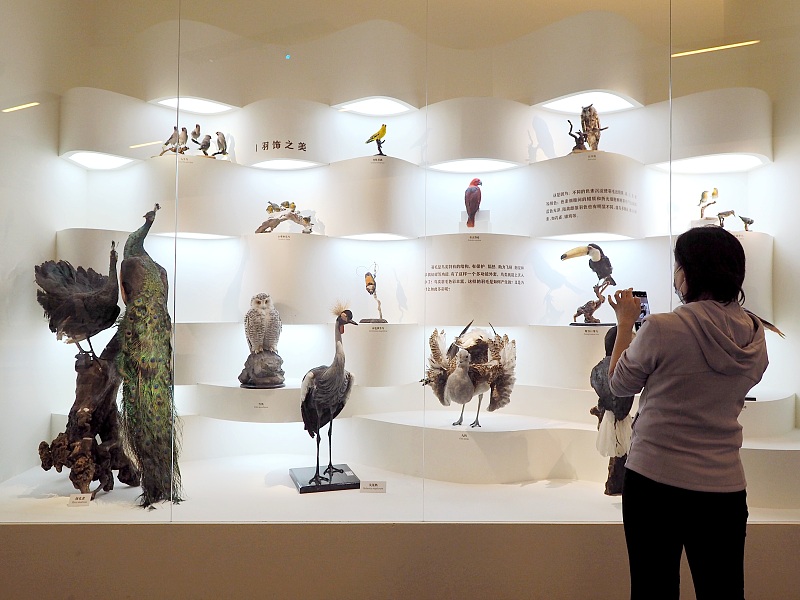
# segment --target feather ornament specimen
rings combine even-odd
[[[118,256],[112,241],[108,276],[97,273],[93,269],[75,268],[67,261],[48,261],[35,267],[35,281],[41,289],[37,290],[37,300],[50,320],[49,325],[51,331],[57,334],[59,340],[64,339],[69,343],[75,343],[81,353],[85,352],[78,342],[87,341],[92,357],[96,359],[90,338],[94,335],[113,326],[120,312],[118,305],[118,284],[116,266]]]
[[[460,416],[453,426],[462,425],[465,405],[476,395],[479,399],[475,421],[469,426],[480,427],[479,414],[483,393],[490,392],[489,412],[505,407],[509,403],[515,382],[516,352],[516,343],[505,335],[491,334],[480,328],[470,329],[470,322],[452,344],[447,346],[444,331],[434,330],[429,339],[430,354],[425,376],[420,382],[431,387],[435,397],[445,406],[455,403],[463,405]]]
[[[120,321],[118,332],[121,342],[121,350],[118,356],[118,367],[123,379],[123,390],[121,407],[123,428],[133,458],[140,470],[142,487],[141,506],[146,507],[163,500],[181,501],[180,471],[178,465],[178,425],[174,407],[171,333],[171,321],[167,308],[168,285],[166,271],[152,259],[144,248],[144,241],[160,208],[157,203],[154,209],[146,214],[144,225],[129,236],[125,246],[120,272],[120,281],[126,309]]]

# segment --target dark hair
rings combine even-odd
[[[607,332],[604,338],[604,342],[605,352],[606,356],[611,356],[616,339],[617,335],[617,326],[613,325]]]
[[[709,298],[722,303],[738,302],[743,304],[745,296],[742,287],[745,275],[745,255],[743,247],[737,238],[722,227],[715,226],[694,227],[679,236],[676,241],[674,253],[676,262],[683,270],[688,291],[684,294],[684,301],[689,302]]]

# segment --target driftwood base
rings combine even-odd
[[[92,493],[92,499],[99,490],[110,491],[114,486],[113,471],[117,469],[119,482],[136,487],[141,483],[139,473],[124,451],[120,435],[118,413],[116,399],[121,379],[114,362],[118,349],[117,339],[115,336],[98,359],[87,353],[79,353],[76,357],[76,399],[69,413],[66,429],[49,444],[43,440],[38,447],[42,469],[47,470],[54,467],[58,473],[66,466],[70,471],[70,480],[81,493],[90,493],[91,481],[99,481],[99,485]]]
[[[627,453],[621,457],[612,457],[609,459],[608,476],[605,486],[605,495],[614,496],[621,495],[623,490],[623,484],[625,469],[625,463],[627,459]]]

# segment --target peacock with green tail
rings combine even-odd
[[[119,325],[121,349],[117,359],[119,371],[124,379],[121,410],[124,432],[132,454],[141,472],[142,506],[146,507],[163,500],[181,501],[180,473],[178,466],[178,423],[173,401],[172,332],[171,320],[167,309],[168,285],[166,270],[155,262],[144,248],[144,242],[160,207],[157,203],[153,209],[144,215],[145,224],[129,236],[125,246],[120,271],[121,292],[126,308]]]

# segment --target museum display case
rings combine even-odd
[[[446,2],[358,3],[189,2],[177,0],[144,9],[103,2],[88,7],[87,36],[71,35],[58,65],[72,65],[33,83],[16,74],[19,93],[5,93],[4,107],[42,98],[41,106],[0,116],[15,141],[3,195],[4,217],[3,404],[9,416],[0,427],[13,452],[0,459],[0,519],[9,522],[621,522],[619,497],[603,495],[609,460],[597,451],[596,395],[588,379],[593,366],[604,356],[603,337],[615,318],[607,302],[585,308],[602,276],[587,268],[588,258],[561,260],[570,249],[595,244],[613,263],[613,288],[646,290],[651,312],[667,312],[679,303],[672,286],[673,237],[699,223],[726,227],[742,241],[747,257],[746,307],[784,330],[786,339],[769,333],[770,367],[741,414],[751,519],[800,521],[800,487],[792,474],[800,465],[795,360],[800,352],[792,308],[797,292],[791,245],[798,215],[792,204],[798,144],[787,131],[800,88],[758,69],[765,60],[797,61],[796,33],[783,36],[769,19],[741,3],[712,3],[700,12],[713,27],[704,29],[682,4],[663,0],[552,6],[532,16],[530,7],[457,6]],[[134,512],[141,489],[120,483],[80,507],[67,472],[41,469],[35,448],[63,432],[75,397],[74,346],[57,343],[36,303],[33,266],[58,259],[105,273],[112,241],[120,251],[156,202],[160,207],[143,245],[168,278],[175,427],[167,427],[175,450],[165,468],[180,468],[183,503],[158,502],[158,510]],[[445,349],[469,325],[513,342],[514,354],[498,358],[514,388],[501,408],[471,396],[457,425],[459,405],[444,406],[425,379],[434,336],[444,331]],[[268,293],[283,325],[274,353],[282,360],[279,385],[245,385],[240,375],[253,346],[245,316],[258,293]],[[354,381],[345,405],[316,440],[301,405],[310,369],[335,363],[341,350]],[[360,488],[299,495],[289,471],[329,460],[345,465],[360,479]],[[574,151],[584,108],[593,104],[600,119],[597,147]],[[680,51],[762,37],[759,45],[678,57]],[[345,303],[356,323],[336,334],[337,303]],[[98,354],[116,335],[113,326],[91,338]],[[369,114],[352,102],[366,99],[393,101]],[[480,184],[478,207],[465,202],[465,191],[476,178]],[[82,161],[100,156],[125,162],[111,169]],[[170,133],[198,126],[199,134],[169,143]],[[213,113],[191,103],[195,99],[217,103]],[[100,26],[115,21],[119,38]],[[480,428],[467,424],[480,413]]]

